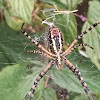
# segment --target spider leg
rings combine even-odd
[[[76,75],[80,82],[85,92],[88,97],[88,100],[90,100],[89,94],[92,96],[93,100],[95,100],[93,95],[92,94],[89,88],[81,75],[81,73],[80,73],[78,68],[74,66],[73,66],[71,62],[65,58],[64,57],[65,62],[64,60],[66,66]]]
[[[72,47],[66,54],[66,55],[70,53],[75,49],[81,46],[82,47],[87,46],[92,49],[94,48],[89,45],[85,43],[86,44],[78,44]]]
[[[37,53],[46,57],[51,59],[52,57],[45,53],[40,51],[41,50],[29,50],[24,52],[31,53]]]
[[[51,53],[45,49],[42,45],[40,45],[38,41],[34,39],[30,36],[28,34],[23,28],[23,27],[25,23],[23,23],[21,28],[21,32],[34,44],[39,48],[50,56],[52,56],[52,53]]]
[[[82,35],[84,35],[94,28],[98,25],[100,24],[100,22],[93,24],[90,28],[83,32],[78,36],[77,37],[72,43],[69,47],[68,50],[67,48],[63,54],[63,55],[67,55],[65,54],[73,47],[75,43],[78,43],[76,42],[84,36]]]
[[[37,87],[38,83],[42,78],[49,70],[54,64],[54,62],[52,61],[47,65],[48,66],[44,68],[44,69],[38,76],[34,82],[33,86],[32,87],[29,92],[28,92],[24,98],[24,100],[25,100],[29,97],[27,96],[30,96],[30,100],[33,100],[34,94]]]
[[[35,53],[40,54],[40,50],[28,50],[24,52],[31,53]]]
[[[92,49],[94,48],[89,45],[85,43],[86,44],[78,44],[72,47],[74,48],[74,49],[80,46],[85,47],[83,46],[87,46]]]

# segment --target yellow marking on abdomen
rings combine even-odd
[[[54,37],[51,33],[51,39],[53,44],[53,48],[56,53],[57,53],[57,49],[55,41],[53,38]]]
[[[59,39],[60,49],[61,52],[62,48],[62,44],[61,41],[62,43],[61,38],[61,34],[59,34]]]

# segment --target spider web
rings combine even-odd
[[[3,55],[7,55],[8,59],[7,57],[8,60],[5,59],[3,62],[3,58],[0,63],[0,64],[5,66],[6,65],[12,64],[16,64],[16,61],[20,61],[21,60],[25,62],[27,62],[31,59],[32,60],[38,59],[39,57],[36,53],[36,56],[34,57],[35,54],[33,54],[33,57],[31,53],[27,53],[24,51],[31,50],[38,50],[36,46],[35,46],[26,38],[22,35],[22,33],[11,30],[7,25],[5,21],[4,25],[5,23],[4,29],[2,25],[0,25],[1,28],[0,32],[2,36],[0,39],[0,43],[2,47],[1,51],[0,49],[0,54]],[[60,28],[64,27],[62,28],[66,29],[64,28],[69,28],[68,26],[70,22],[70,18],[68,17],[70,17],[69,13],[66,17],[66,15],[61,16],[63,15],[59,16],[58,14],[57,18],[58,17],[57,19],[56,16],[52,16],[54,17],[51,16],[55,14],[52,12],[55,10],[55,6],[54,8],[50,9],[52,8],[44,9],[43,12],[48,14],[46,16],[47,19],[50,15],[51,17],[52,18],[49,21],[53,22],[55,25],[60,26],[61,26]],[[36,33],[34,34],[28,34],[30,35],[37,40],[41,42],[42,41],[44,41],[45,35],[45,31],[41,33],[41,36],[37,35]],[[72,40],[69,38],[67,40],[67,42],[65,41],[67,45],[71,45],[70,44]],[[52,2],[43,1],[45,2],[52,5],[56,5],[56,3]],[[72,37],[71,36],[71,35],[66,33],[64,32],[65,33],[64,36],[65,37]],[[12,56],[13,60],[13,61],[10,59]],[[62,24],[65,22],[66,20],[66,24]],[[43,43],[44,47],[46,46]],[[63,19],[60,18],[63,17]],[[3,57],[2,55],[1,57]],[[47,26],[48,28],[48,25]],[[74,38],[73,39],[74,41]],[[10,61],[12,62],[9,62]]]
[[[38,64],[37,63],[41,63],[37,61],[40,60],[41,60],[40,55],[37,54],[27,53],[24,51],[31,50],[38,50],[38,48],[31,43],[22,33],[11,30],[7,25],[5,21],[4,26],[4,28],[0,29],[1,36],[0,39],[0,67],[1,72],[5,66],[5,68],[9,65],[15,65],[19,63],[20,62],[31,63],[36,64],[39,66],[47,66],[45,65],[49,62],[45,61],[46,64]],[[74,65],[80,69],[80,72],[82,72],[83,76],[86,77],[86,80],[90,86],[93,86],[92,83],[96,83],[97,86],[94,87],[98,87],[100,84],[98,80],[99,80],[98,78],[100,75],[98,70],[96,69],[94,64],[92,64],[90,60],[86,58],[81,55],[76,51],[73,51],[72,55],[70,54],[67,56]],[[65,40],[65,44],[69,45],[70,45],[72,41],[73,41],[76,36],[76,34],[75,32],[77,32],[76,30],[72,31],[72,30],[77,26],[72,23],[74,23],[73,21],[74,19],[72,15],[57,15],[59,16],[55,16],[56,21],[54,21],[55,25],[61,29],[61,30],[64,34]],[[51,72],[52,79],[54,80],[54,84],[55,83],[59,86],[66,89],[66,84],[60,83],[62,82],[56,83],[58,82],[58,81],[55,76],[54,73],[58,73],[56,70],[56,72]],[[40,41],[44,41],[45,36],[45,32],[43,32],[41,36],[34,34],[30,35],[34,38],[39,40]],[[84,91],[76,86],[75,86],[75,82],[70,83],[72,84],[68,84],[67,82],[67,84],[70,88],[70,85],[74,88],[75,87],[77,88],[77,93],[80,93],[80,91]],[[33,77],[34,74],[32,74],[30,78],[28,82],[31,81],[32,83],[30,84],[31,86],[33,82],[33,81],[39,72],[42,70],[41,67],[39,71],[35,73],[36,75],[34,78]],[[91,75],[96,73],[98,77],[92,76],[93,79],[89,78],[87,74],[89,73]],[[86,66],[81,67],[78,65],[82,65],[80,63],[81,61],[83,66],[85,64],[83,63],[84,61]],[[94,89],[97,93],[99,90],[97,90],[97,91],[93,88],[92,87],[92,92]],[[66,76],[66,74],[63,69],[62,71]],[[75,25],[71,28],[73,29],[70,29],[71,25]],[[21,90],[17,90],[17,91],[19,94]],[[64,79],[63,78],[62,83],[66,78],[65,76]],[[33,68],[32,69],[33,72],[35,71],[33,70],[37,68]],[[29,90],[27,86],[27,89],[24,90],[28,91]],[[60,89],[55,88],[56,90],[56,91]],[[87,67],[87,63],[89,67],[88,69]],[[72,78],[73,76],[70,78],[74,79],[76,77]],[[59,72],[59,74],[63,75],[60,72]],[[67,88],[70,90],[73,90],[69,88]],[[78,59],[78,62],[75,61]],[[1,27],[2,27],[1,23],[0,26]],[[46,10],[45,8],[44,13]],[[43,46],[45,47],[44,43]],[[72,94],[69,95],[73,95],[73,92]],[[20,77],[23,78],[23,76]],[[33,79],[32,80],[31,78],[32,77]],[[26,93],[25,91],[24,95]],[[72,18],[73,20],[70,19]],[[64,46],[67,47],[66,45]],[[70,73],[69,70],[68,72]],[[53,10],[52,8],[51,10]],[[73,34],[74,32],[75,34]],[[29,77],[28,75],[27,77]],[[61,79],[60,77],[59,79]],[[6,87],[5,85],[4,87]],[[66,24],[63,24],[64,23]],[[70,34],[67,34],[68,33]],[[86,68],[83,68],[84,67]],[[29,87],[30,89],[30,86]]]

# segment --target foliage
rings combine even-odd
[[[90,32],[89,31],[89,36],[88,34],[83,37],[84,44],[85,43],[89,44],[95,49],[90,51],[90,49],[86,48],[86,51],[88,55],[91,60],[98,68],[99,70],[100,68],[100,52],[99,54],[100,50],[100,28],[98,27],[97,27],[94,29]],[[89,2],[90,7],[89,5],[88,19],[84,25],[83,30],[87,30],[85,29],[90,26],[94,23],[100,21],[100,14],[97,12],[100,12],[99,5],[100,7],[100,2],[96,1],[93,1]],[[95,7],[96,4],[97,7]]]
[[[4,15],[6,19],[7,24],[12,28],[15,30],[19,30],[21,25],[23,22],[27,22],[27,23],[31,24],[31,15],[34,8],[34,0],[28,0],[30,1],[24,0],[7,0],[6,7],[4,9]]]
[[[25,22],[29,24],[34,24],[33,26],[37,25],[36,24],[31,22],[31,18],[32,10],[35,9],[35,1],[33,0],[6,0],[7,2],[0,0],[0,8],[4,10],[4,16],[6,20],[5,22],[4,20],[4,27],[3,29],[1,22],[0,25],[0,92],[0,99],[5,100],[22,100],[25,95],[28,91],[32,85],[37,76],[43,69],[47,64],[48,64],[46,60],[45,63],[40,63],[42,62],[38,61],[39,57],[37,54],[32,54],[26,53],[23,51],[28,50],[34,50],[38,47],[31,45],[31,43],[19,32],[13,30],[19,30],[21,26],[22,23]],[[95,29],[83,37],[83,42],[93,46],[94,50],[89,49],[91,48],[86,48],[86,52],[89,58],[86,58],[77,52],[68,55],[67,57],[73,64],[79,68],[82,75],[84,79],[90,88],[93,94],[97,95],[96,100],[100,100],[100,71],[97,69],[100,69],[100,53],[99,55],[100,47],[100,30],[98,25]],[[73,98],[73,100],[86,100],[87,98],[80,84],[80,83],[74,74],[65,66],[64,67],[61,71],[57,71],[55,67],[54,67],[50,70],[48,74],[51,76],[51,80],[48,84],[48,88],[44,88],[44,83],[46,79],[46,74],[45,76],[39,84],[37,89],[36,90],[34,100],[57,100],[56,92],[55,92],[58,88],[59,87],[63,89],[66,89],[74,94],[78,94],[75,98],[72,94],[72,98],[71,96],[70,99]],[[69,44],[76,38],[77,34],[77,23],[74,15],[73,14],[65,15],[67,14],[63,15],[57,15],[55,24],[58,26],[63,33],[64,34],[65,44],[69,43]],[[90,1],[89,4],[87,21],[85,23],[82,29],[82,31],[87,29],[88,28],[94,23],[100,21],[99,19],[100,15],[99,16],[100,8],[99,10],[100,2],[100,1]],[[66,10],[66,8],[70,10],[72,10],[76,9],[78,4],[79,4],[83,1],[81,0],[76,0],[73,4],[72,0],[48,0],[50,1],[45,1],[41,3],[45,7],[49,7],[47,6],[51,4],[50,3],[47,5],[48,2],[52,2],[58,6],[56,7]],[[37,31],[34,36],[35,38],[38,33]],[[39,12],[38,16],[41,16],[41,13]]]

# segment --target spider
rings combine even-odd
[[[63,63],[76,75],[82,86],[88,98],[88,100],[90,100],[90,98],[89,94],[90,94],[93,100],[95,100],[95,99],[86,83],[81,75],[81,74],[78,68],[73,65],[66,57],[66,55],[67,55],[71,52],[76,48],[80,46],[87,46],[91,48],[92,50],[93,48],[87,44],[79,44],[75,45],[79,39],[81,39],[83,36],[84,35],[95,27],[99,24],[100,24],[100,22],[93,24],[90,28],[83,32],[79,35],[77,37],[68,48],[64,51],[63,50],[63,36],[59,28],[56,27],[53,23],[44,21],[42,22],[48,24],[49,27],[46,34],[47,34],[47,40],[48,46],[50,50],[51,51],[46,50],[38,41],[29,36],[27,32],[23,29],[24,23],[22,24],[21,31],[30,41],[38,47],[41,51],[36,51],[38,52],[32,51],[27,51],[27,52],[43,54],[43,55],[51,60],[49,63],[42,71],[38,76],[34,82],[33,86],[31,88],[24,98],[24,100],[26,100],[30,95],[30,100],[33,100],[34,94],[37,87],[38,83],[43,77],[50,69],[51,67],[56,66],[57,70],[60,70],[62,67],[62,63]]]

